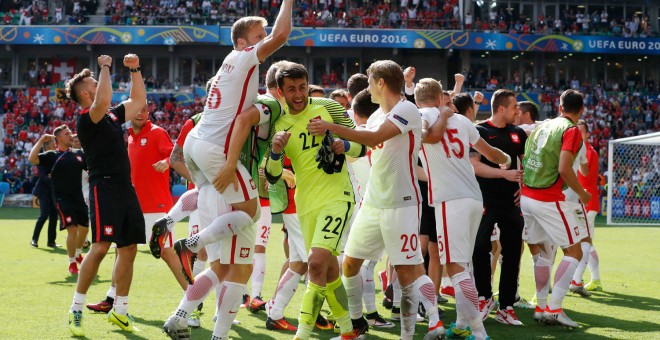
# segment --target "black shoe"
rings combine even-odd
[[[156,221],[152,227],[152,231],[151,236],[149,242],[149,247],[152,255],[157,259],[161,258],[161,253],[168,236],[167,216]]]
[[[38,248],[38,244],[37,241],[33,240],[31,240],[31,243],[30,243],[32,247]]]
[[[59,248],[62,246],[54,242],[50,242],[46,245],[49,247],[54,248]]]
[[[362,317],[358,319],[352,319],[353,331],[353,332],[357,339],[361,334],[362,335],[367,333],[369,329],[369,324],[365,318],[363,317]]]
[[[84,244],[83,246],[83,250],[88,250],[90,248],[91,242],[87,239],[86,239]]]
[[[382,303],[383,307],[389,310],[391,310],[393,306],[393,302],[385,296],[383,299]]]

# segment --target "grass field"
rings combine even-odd
[[[635,228],[631,227],[601,227],[597,229],[596,243],[601,261],[601,274],[605,291],[586,299],[568,293],[564,306],[569,316],[582,325],[580,329],[572,330],[535,324],[532,320],[533,310],[516,310],[524,326],[516,329],[499,324],[492,317],[484,323],[491,339],[660,339],[660,279],[659,253],[660,227]],[[68,261],[64,248],[54,249],[45,247],[46,230],[42,230],[39,249],[30,247],[29,242],[38,210],[1,208],[0,213],[0,243],[6,245],[1,248],[0,266],[3,270],[0,292],[0,318],[5,321],[0,328],[0,339],[58,339],[71,337],[67,326],[68,312],[77,278],[68,275]],[[129,311],[135,318],[140,331],[133,334],[122,332],[117,327],[107,323],[104,315],[85,312],[84,325],[88,339],[166,339],[160,327],[178,304],[182,294],[164,262],[153,259],[143,247],[137,256],[133,283],[130,295]],[[291,339],[293,335],[265,330],[265,313],[253,314],[241,309],[237,318],[242,324],[233,327],[231,337],[243,339]],[[270,298],[277,284],[278,276],[284,257],[281,250],[282,233],[279,225],[273,224],[267,256],[267,271],[263,297]],[[111,267],[115,255],[109,254],[100,268],[98,277],[87,294],[87,302],[96,302],[104,297],[110,282]],[[193,339],[210,339],[213,327],[213,304],[209,298],[204,308],[205,313],[202,317],[202,328],[193,330]],[[523,257],[520,291],[523,296],[531,298],[534,288],[530,256],[526,253]],[[305,287],[301,284],[289,308],[284,312],[287,319],[296,325],[302,293]],[[397,339],[400,331],[398,327],[387,331],[371,330],[370,339]],[[441,306],[446,312],[443,318],[446,324],[455,320],[454,304],[451,298],[449,303]],[[315,332],[312,336],[316,339],[328,339],[335,335],[330,332]],[[187,227],[184,223],[178,223],[176,235],[184,235]],[[65,233],[59,232],[58,243],[65,244]],[[418,334],[423,334],[427,324],[418,324]],[[389,311],[380,308],[381,315],[389,316]],[[379,306],[382,295],[378,290],[377,299]]]

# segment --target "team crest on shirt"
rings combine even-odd
[[[72,222],[72,218],[69,216],[68,215],[65,219],[67,223],[71,223]]]
[[[242,247],[240,251],[240,257],[243,258],[248,258],[250,252],[250,248],[248,248]]]
[[[270,107],[266,106],[268,105],[262,104],[261,103],[262,110],[265,115],[270,115],[271,113]]]
[[[519,144],[520,142],[520,138],[518,134],[516,133],[510,133],[510,136],[513,143]]]
[[[107,236],[113,236],[114,232],[114,227],[110,225],[105,225],[103,231],[104,235]]]
[[[144,147],[147,143],[147,139],[148,138],[145,137],[141,138],[140,143],[140,145]]]
[[[114,113],[110,112],[107,113],[107,114],[115,123],[118,119]]]

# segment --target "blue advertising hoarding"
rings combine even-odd
[[[660,38],[632,38],[605,36],[513,34],[459,31],[428,30],[303,28],[295,27],[286,45],[301,47],[337,47],[427,49],[458,49],[492,51],[513,51],[615,54],[633,54],[660,55]],[[231,46],[230,27],[208,26],[20,26],[0,26],[0,44],[20,44],[67,45],[84,44],[101,45],[105,44],[124,45],[164,45],[215,44],[225,46]]]

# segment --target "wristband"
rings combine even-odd
[[[105,65],[101,65],[100,68],[101,69],[103,69],[103,67],[108,67],[109,71],[111,68],[110,64],[103,64]]]
[[[281,157],[281,153],[274,153],[271,149],[270,154],[270,158],[273,160],[279,160]]]
[[[481,103],[483,102],[477,101],[475,99],[474,104],[479,105],[483,104]]]
[[[129,69],[131,73],[141,72],[141,68],[138,66],[137,68],[133,69]]]
[[[349,151],[351,146],[349,141],[345,140],[343,140],[344,148],[345,149],[344,152],[348,152]]]

